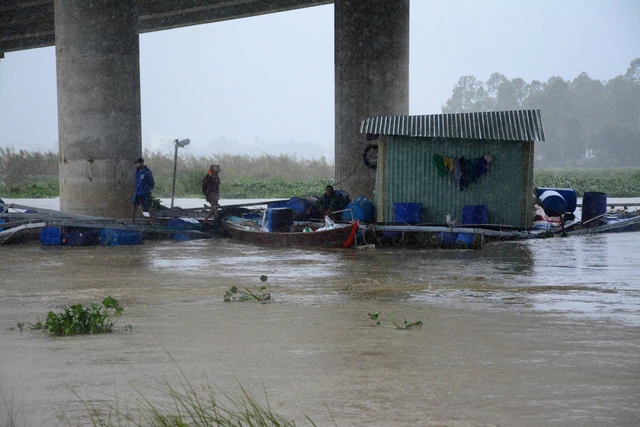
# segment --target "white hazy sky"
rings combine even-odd
[[[191,138],[191,145],[180,151],[197,155],[221,154],[294,154],[300,157],[334,157],[334,89],[333,4],[280,13],[140,35],[143,149],[173,154],[173,139]],[[558,76],[570,81],[584,71],[593,79],[606,80],[625,73],[631,61],[640,56],[640,0],[410,0],[410,114],[439,114],[460,76],[471,75],[485,82],[494,71],[510,79],[519,77],[528,82]],[[6,53],[0,61],[0,147],[57,152],[58,147],[55,47]]]

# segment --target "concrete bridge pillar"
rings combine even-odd
[[[60,189],[60,207],[61,211],[116,218],[130,217],[135,167],[133,161],[142,154],[139,46],[135,0],[54,0],[59,132]]]
[[[373,1],[351,0],[334,0],[335,28],[335,177],[338,188],[346,190],[352,197],[363,196],[373,200],[375,184],[375,170],[367,167],[363,162],[362,155],[367,145],[366,136],[359,132],[360,123],[365,117],[381,115],[404,115],[409,113],[409,0],[379,0]]]

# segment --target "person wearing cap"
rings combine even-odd
[[[151,194],[155,184],[152,172],[144,163],[144,159],[140,157],[134,163],[136,167],[135,182],[132,215],[132,221],[135,221],[138,205],[142,206],[143,212],[148,212],[149,214],[151,224],[153,224],[152,197]]]
[[[333,185],[327,185],[323,194],[316,202],[316,208],[318,212],[329,217],[334,220],[336,219],[334,212],[344,209],[346,203],[342,194],[335,191]]]
[[[205,196],[207,202],[211,203],[211,210],[204,219],[205,221],[212,217],[217,217],[217,213],[220,190],[220,180],[219,173],[221,169],[219,165],[211,164],[207,173],[203,179],[202,184],[202,191]]]

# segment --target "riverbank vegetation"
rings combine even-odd
[[[280,198],[314,196],[322,194],[326,185],[334,182],[334,163],[325,158],[309,159],[288,155],[273,155],[263,154],[258,156],[222,154],[218,155],[198,157],[190,155],[180,155],[177,164],[175,197],[202,197],[201,182],[209,164],[219,164],[221,168],[221,197],[227,199],[266,198]],[[0,148],[0,198],[34,198],[55,197],[59,196],[58,165],[58,156],[53,153],[18,151]],[[534,170],[534,186],[550,188],[574,188],[580,196],[587,191],[603,191],[610,197],[640,197],[640,167],[629,168],[585,169],[580,168],[540,169]],[[171,197],[173,181],[174,160],[171,154],[144,152],[144,159],[153,172],[156,183],[154,197]],[[131,169],[133,186],[134,167],[132,162]]]

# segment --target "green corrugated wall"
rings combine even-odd
[[[423,204],[423,223],[444,224],[447,215],[461,223],[463,205],[488,205],[489,223],[506,225],[521,229],[531,227],[531,208],[535,202],[533,195],[533,143],[511,141],[442,139],[389,136],[380,139],[376,189],[377,222],[395,222],[394,202],[418,202]],[[493,154],[493,161],[489,170],[475,182],[471,182],[468,187],[461,189],[459,183],[450,176],[440,176],[433,160],[434,153],[444,157],[473,159],[489,154]]]

